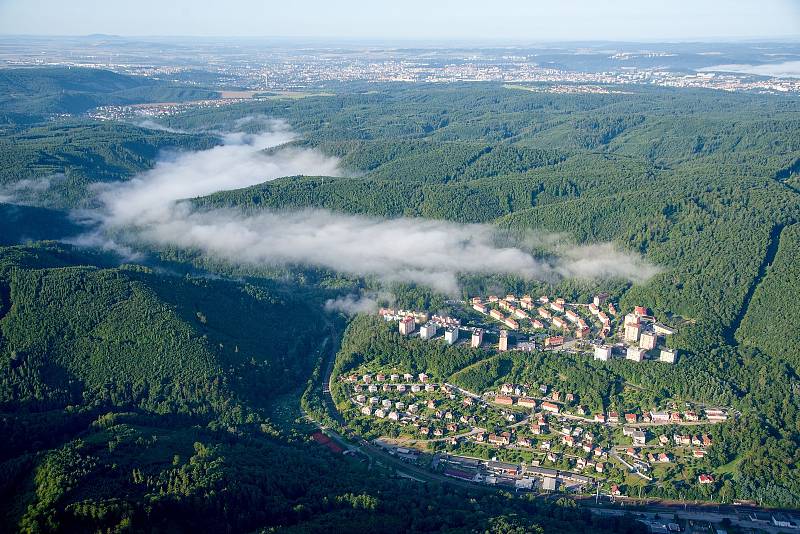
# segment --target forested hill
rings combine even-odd
[[[100,69],[82,68],[51,67],[47,68],[24,68],[0,69],[0,119],[24,119],[25,114],[37,117],[52,114],[79,114],[98,106],[134,104],[144,102],[165,102],[217,98],[219,92],[189,87],[180,87],[142,77],[127,76]]]
[[[318,309],[263,287],[205,278],[181,278],[135,266],[110,268],[84,267],[71,249],[45,244],[40,246],[0,248],[0,273],[3,298],[0,325],[2,354],[5,370],[2,375],[2,406],[27,406],[32,411],[63,409],[72,404],[108,404],[159,411],[166,406],[188,415],[230,417],[228,403],[247,401],[255,410],[261,400],[303,381],[313,363],[309,356],[322,334]],[[243,412],[231,424],[244,424],[251,415]]]
[[[94,483],[83,479],[96,477],[109,467],[90,457],[79,466],[58,463],[80,455],[82,439],[93,440],[92,421],[105,414],[101,428],[109,427],[115,414],[129,412],[128,419],[158,426],[150,440],[161,434],[169,444],[171,432],[184,431],[190,426],[271,431],[272,425],[264,413],[270,399],[303,384],[315,363],[315,347],[323,336],[318,308],[259,286],[202,278],[185,279],[136,266],[102,267],[104,257],[53,244],[0,248],[0,409],[5,440],[0,465],[13,478],[4,477],[3,513],[6,520],[21,521],[44,526],[51,520],[37,513],[51,514],[49,507],[79,500],[80,493],[66,495],[68,488],[58,484],[56,497],[40,484],[56,483],[25,474],[29,467],[38,465],[37,470],[67,469],[63,476],[80,478],[86,492]],[[19,491],[18,484],[39,486],[35,494]],[[127,435],[115,437],[128,442]],[[56,503],[63,496],[70,501]]]
[[[181,134],[147,129],[128,124],[75,120],[45,123],[23,128],[8,128],[0,138],[0,193],[4,189],[10,191],[8,202],[29,203],[52,208],[71,208],[85,206],[94,199],[88,188],[93,183],[124,180],[153,166],[159,154],[168,150],[202,150],[220,144],[219,137],[209,134]]]
[[[337,211],[393,217],[416,216],[494,224],[512,231],[548,231],[582,243],[612,241],[664,268],[646,283],[626,287],[616,293],[624,310],[642,304],[680,329],[669,341],[683,356],[674,370],[648,370],[652,376],[634,377],[666,394],[732,405],[743,414],[723,430],[713,463],[719,470],[732,469],[736,497],[785,506],[800,507],[800,437],[799,355],[791,340],[792,300],[797,282],[791,262],[797,255],[796,225],[800,219],[797,164],[800,159],[800,102],[794,96],[726,95],[705,91],[677,91],[636,88],[626,95],[562,95],[538,94],[485,85],[414,88],[302,101],[259,104],[262,112],[285,118],[306,133],[305,143],[337,156],[354,171],[350,177],[289,177],[238,191],[223,192],[195,201],[199,207],[240,207],[246,210],[322,207]],[[229,120],[238,113],[253,113],[255,106],[202,113],[202,120]],[[538,283],[504,278],[502,289],[523,293],[538,291]],[[173,117],[172,125],[192,124],[199,116]],[[568,299],[578,297],[580,288],[568,289],[559,292]]]
[[[344,178],[291,176],[249,188],[195,199],[197,208],[232,207],[250,211],[312,207],[385,217],[410,216],[492,224],[512,232],[547,231],[581,244],[607,240],[662,267],[661,273],[642,285],[603,280],[591,288],[610,291],[624,310],[642,304],[679,330],[668,342],[682,353],[676,366],[632,366],[567,358],[542,372],[558,372],[586,388],[604,377],[650,385],[650,395],[720,403],[741,414],[722,427],[709,461],[734,484],[734,496],[784,506],[800,507],[800,359],[796,343],[786,342],[795,319],[800,209],[800,101],[795,97],[630,87],[610,94],[559,94],[525,91],[492,84],[386,85],[341,87],[335,96],[275,99],[189,111],[162,120],[180,131],[205,130],[256,115],[284,119],[303,136],[298,143],[341,158]],[[355,288],[379,289],[372,280],[325,274],[261,272],[246,280],[178,276],[153,268],[117,264],[101,253],[41,242],[0,248],[0,430],[7,439],[0,455],[0,530],[48,531],[137,530],[253,531],[257,529],[413,531],[626,531],[632,525],[600,524],[571,508],[543,506],[534,501],[389,480],[355,460],[329,454],[306,440],[312,428],[298,411],[298,395],[319,372],[320,348],[329,333],[321,304],[331,291]],[[152,166],[163,149],[202,150],[221,142],[213,135],[172,133],[76,117],[43,120],[52,113],[77,113],[99,104],[165,99],[164,86],[99,71],[0,71],[0,177],[0,245],[74,235],[69,210],[92,203],[92,184],[129,179]],[[362,318],[353,322],[345,346],[433,366],[460,380],[500,380],[498,366],[478,361],[468,376],[458,370],[481,355],[447,350],[439,360],[405,352],[388,328]],[[521,293],[542,289],[543,283],[510,276],[464,278],[466,292],[491,286]],[[226,273],[217,261],[166,248],[160,252],[181,272],[193,271],[189,261]],[[395,292],[399,300],[437,306],[445,298],[405,285]],[[584,301],[590,293],[585,284],[567,280],[558,287],[563,297]],[[581,390],[600,409],[604,400]]]
[[[7,532],[166,531],[247,532],[259,528],[280,528],[298,532],[347,531],[396,532],[400,531],[507,532],[511,529],[528,532],[641,532],[641,528],[626,519],[596,522],[587,511],[503,495],[390,480],[363,465],[309,443],[306,428],[296,435],[292,419],[299,416],[296,395],[316,364],[323,333],[320,308],[260,285],[202,278],[183,279],[135,266],[109,267],[102,255],[47,243],[34,246],[0,248],[0,428],[5,440],[0,456],[0,529]]]
[[[679,348],[702,353],[729,341],[773,236],[783,226],[800,220],[800,196],[794,188],[796,163],[800,157],[800,140],[795,134],[800,123],[800,102],[794,97],[728,95],[723,99],[711,91],[673,91],[636,88],[629,94],[587,95],[540,94],[487,85],[471,85],[397,89],[289,102],[267,102],[173,117],[169,124],[188,127],[200,120],[227,121],[240,114],[257,112],[285,118],[306,134],[304,143],[340,157],[355,177],[338,178],[290,177],[236,191],[221,192],[195,202],[202,207],[238,206],[247,209],[311,207],[382,216],[419,216],[467,222],[489,222],[515,231],[542,230],[560,233],[578,242],[613,241],[666,268],[662,274],[626,295],[624,305],[642,301],[662,316],[683,316],[698,327],[686,329]]]

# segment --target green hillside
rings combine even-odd
[[[48,246],[2,249],[2,318],[0,325],[3,371],[0,402],[6,409],[27,407],[27,411],[60,410],[76,405],[136,408],[155,413],[177,413],[235,424],[255,423],[261,419],[257,412],[269,398],[303,382],[314,363],[311,355],[320,332],[318,312],[303,303],[261,287],[205,278],[180,278],[139,267],[101,268],[81,265],[70,251]]]
[[[325,299],[355,290],[391,290],[398,306],[432,310],[448,309],[447,297],[411,283],[384,287],[376,280],[296,266],[239,266],[189,250],[141,248],[143,265],[125,264],[103,252],[44,241],[73,237],[87,228],[76,223],[73,210],[94,204],[94,185],[129,179],[154,165],[164,150],[204,150],[221,142],[217,135],[172,133],[77,117],[43,120],[50,113],[81,113],[98,105],[207,97],[209,93],[96,70],[71,69],[0,69],[0,221],[0,431],[6,438],[0,454],[0,530],[32,532],[119,531],[325,531],[634,532],[641,528],[627,519],[598,521],[569,501],[548,503],[503,492],[394,479],[395,470],[357,456],[334,455],[307,437],[317,430],[300,408],[327,413],[322,395],[323,359],[341,341],[334,369],[338,375],[365,365],[398,366],[477,390],[547,377],[551,384],[578,394],[590,410],[627,409],[634,394],[638,403],[688,402],[724,406],[735,416],[715,431],[713,447],[699,465],[718,476],[714,491],[725,489],[726,498],[800,508],[800,349],[793,334],[800,248],[799,136],[800,104],[798,97],[630,86],[624,94],[547,94],[483,84],[341,86],[334,96],[266,100],[192,110],[162,118],[163,124],[186,131],[225,131],[247,116],[285,119],[303,138],[293,143],[341,158],[343,177],[289,176],[240,190],[219,192],[193,201],[198,209],[225,207],[250,213],[310,207],[378,217],[423,217],[467,223],[485,223],[522,238],[537,232],[553,233],[561,244],[610,242],[661,267],[660,273],[641,285],[622,280],[526,280],[514,275],[462,275],[463,295],[553,292],[584,303],[597,291],[608,291],[624,310],[642,304],[679,330],[667,343],[681,352],[676,365],[633,366],[624,361],[596,362],[577,355],[494,353],[400,338],[393,326],[373,317],[335,318],[322,312]],[[642,490],[651,497],[684,498],[690,472]],[[333,398],[343,404],[342,384],[333,384]]]
[[[41,116],[52,114],[79,114],[97,106],[134,104],[144,102],[170,102],[218,97],[218,92],[194,88],[173,86],[142,77],[127,76],[100,69],[51,67],[47,68],[17,68],[0,70],[0,113],[10,113],[4,116],[13,121],[15,114]]]
[[[776,359],[784,361],[796,369],[800,362],[800,338],[792,333],[790,325],[798,324],[798,308],[796,304],[800,299],[800,230],[800,225],[794,224],[783,228],[775,237],[775,255],[771,263],[765,267],[765,276],[754,289],[753,295],[736,335],[737,340],[743,344],[752,347],[758,347]]]
[[[0,139],[0,187],[9,186],[24,180],[33,181],[36,186],[16,188],[12,194],[12,202],[31,203],[59,208],[69,208],[86,205],[94,195],[88,190],[89,184],[127,179],[135,174],[153,166],[159,153],[168,150],[200,150],[209,148],[221,142],[216,136],[208,134],[180,134],[151,130],[121,123],[105,123],[81,121],[64,121],[7,130]]]
[[[180,278],[141,267],[95,267],[105,258],[58,245],[0,248],[0,421],[5,440],[0,460],[0,523],[4,531],[37,532],[188,530],[247,532],[257,528],[278,527],[303,532],[337,529],[383,532],[434,530],[471,531],[478,526],[492,532],[506,532],[506,526],[576,532],[589,528],[602,532],[641,531],[627,520],[595,522],[588,513],[501,495],[395,481],[369,470],[361,462],[335,455],[307,442],[308,424],[272,420],[273,405],[281,395],[301,389],[319,355],[316,348],[323,334],[319,308],[262,286],[204,278]]]

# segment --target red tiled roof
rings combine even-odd
[[[326,447],[333,452],[337,454],[343,452],[344,449],[334,442],[327,436],[320,432],[317,432],[312,435],[312,437],[317,443]]]

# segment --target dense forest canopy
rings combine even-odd
[[[182,520],[201,530],[237,531],[282,527],[299,532],[349,527],[389,532],[403,530],[637,531],[634,523],[597,522],[588,513],[510,495],[394,480],[368,470],[360,461],[327,453],[307,440],[312,426],[301,417],[298,396],[320,381],[320,361],[343,332],[334,372],[344,372],[366,359],[396,363],[477,389],[532,376],[555,375],[596,409],[623,409],[618,393],[622,382],[646,384],[651,399],[673,397],[729,405],[741,414],[723,427],[708,462],[722,473],[733,498],[800,508],[800,348],[793,333],[797,309],[800,201],[800,103],[796,97],[628,86],[619,94],[559,94],[530,92],[489,84],[339,86],[335,95],[268,99],[186,111],[159,119],[169,131],[88,118],[83,113],[99,105],[208,98],[216,94],[91,69],[0,70],[0,338],[0,424],[7,439],[0,456],[0,525],[29,532],[172,529]],[[683,355],[675,366],[635,366],[540,354],[523,357],[404,341],[376,318],[356,317],[344,331],[344,319],[324,312],[324,300],[355,290],[390,290],[400,305],[438,310],[447,298],[421,286],[399,284],[387,289],[377,280],[298,266],[262,269],[175,248],[139,250],[141,261],[47,240],[73,238],[88,231],[75,210],[93,206],[95,184],[127,181],[153,166],[166,151],[200,151],[222,143],[219,133],[254,115],[283,120],[300,135],[292,144],[339,158],[343,176],[293,176],[191,200],[196,209],[226,208],[248,212],[312,208],[389,218],[404,216],[493,225],[516,235],[544,231],[570,243],[612,242],[662,268],[647,282],[582,280],[538,281],[510,275],[462,275],[463,297],[484,289],[524,292],[553,291],[584,301],[599,289],[609,291],[623,310],[642,304],[681,329],[669,342]]]

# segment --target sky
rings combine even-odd
[[[390,2],[375,0],[135,0],[0,0],[0,35],[67,35],[107,34],[135,36],[313,37],[318,38],[389,40],[556,41],[596,40],[641,41],[674,40],[729,40],[800,37],[800,0],[516,0],[488,2],[484,0],[409,0]]]

